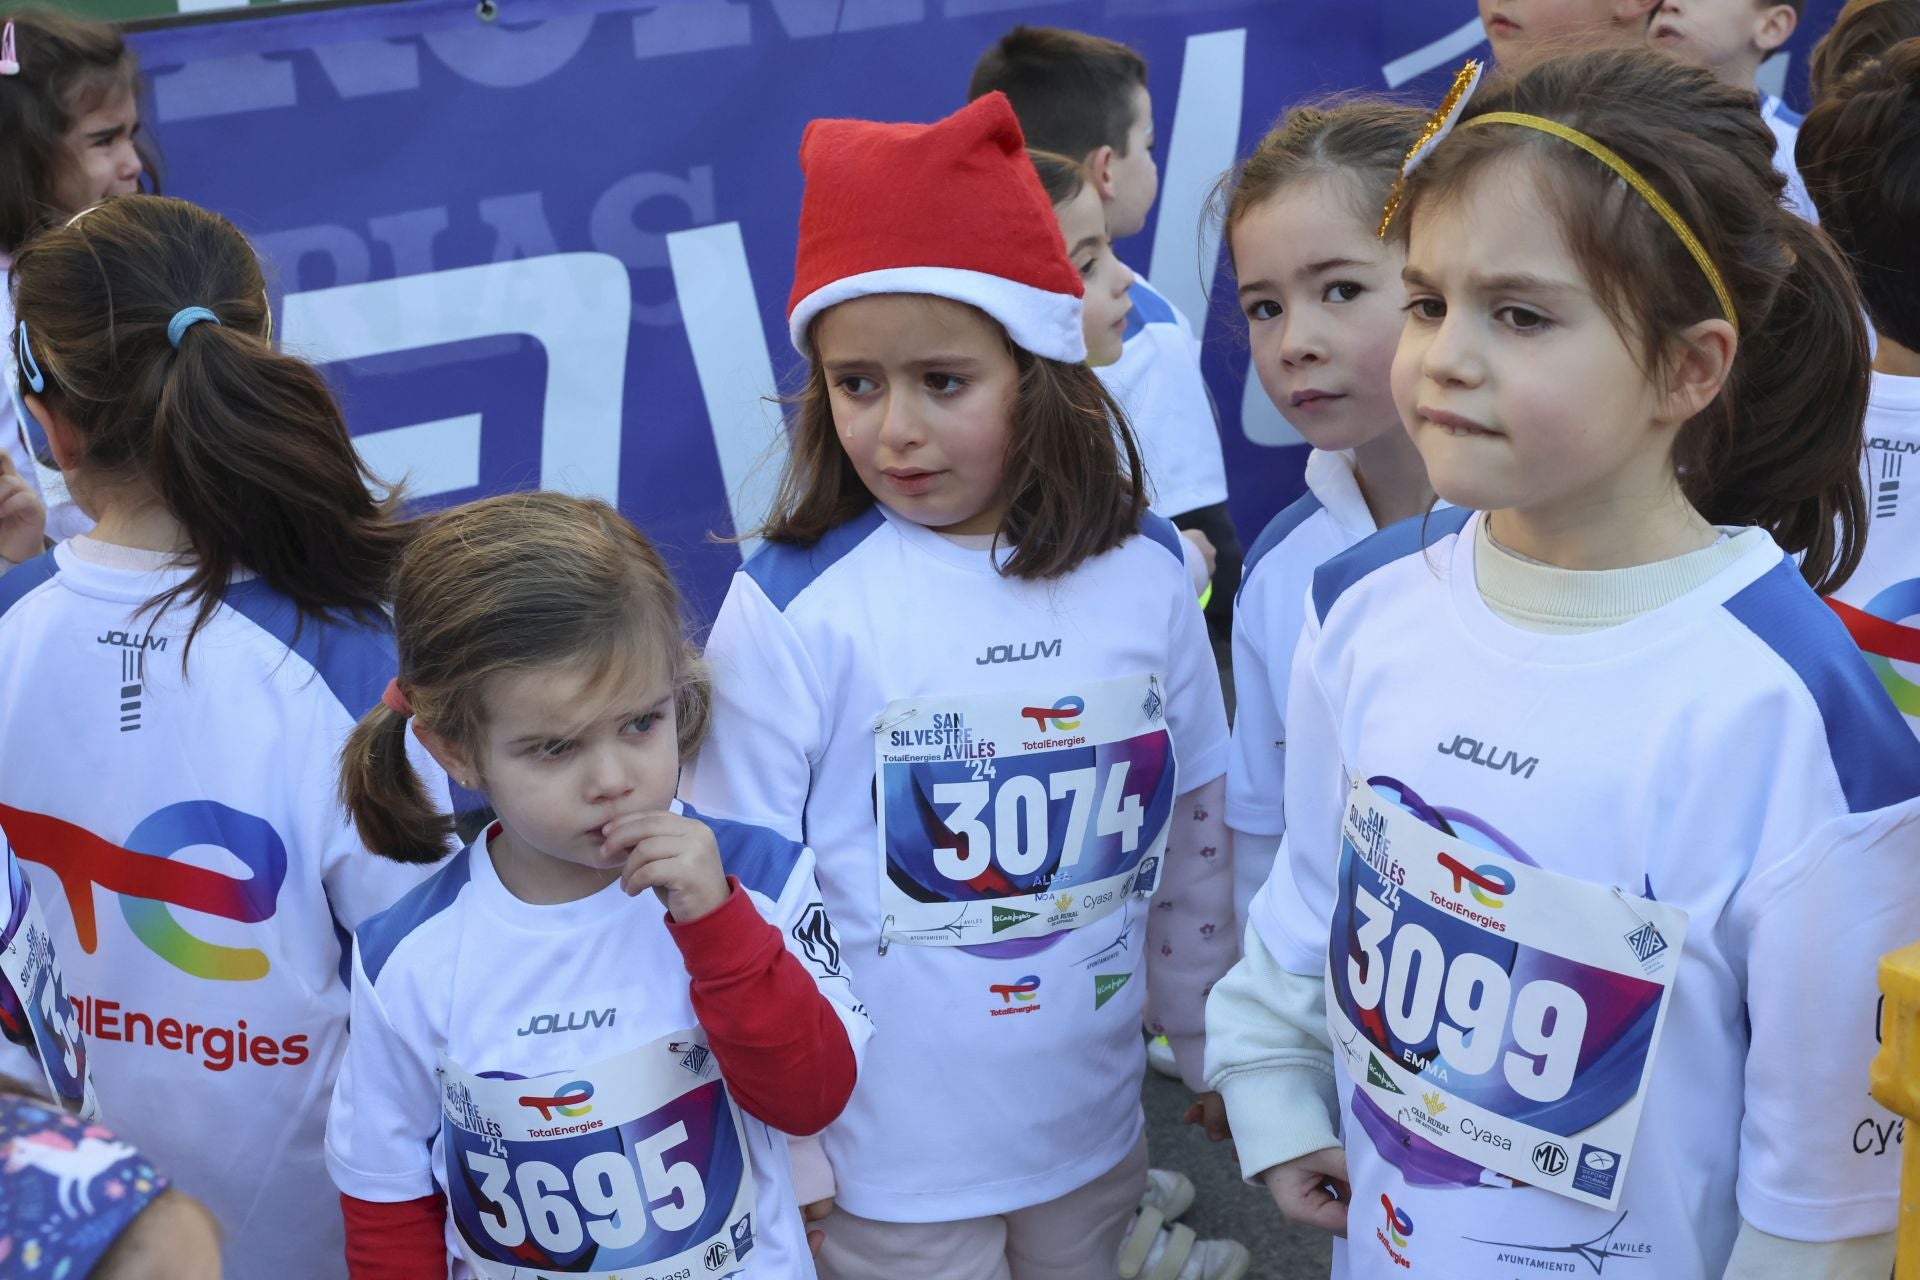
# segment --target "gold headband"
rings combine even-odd
[[[1732,297],[1707,251],[1681,215],[1659,193],[1651,183],[1618,154],[1590,136],[1552,119],[1524,113],[1497,111],[1460,122],[1461,129],[1493,124],[1508,124],[1543,132],[1564,140],[1604,163],[1632,188],[1666,222],[1695,261],[1715,293],[1727,321],[1738,335],[1739,324]],[[1387,205],[1379,233],[1383,237],[1401,203],[1407,177],[1454,127],[1455,120],[1478,83],[1480,66],[1470,61],[1457,76],[1454,85],[1409,155]]]

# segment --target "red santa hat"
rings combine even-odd
[[[788,311],[791,341],[803,355],[810,355],[809,326],[824,309],[872,294],[926,294],[972,304],[998,321],[1021,348],[1064,363],[1085,361],[1080,276],[1068,258],[1056,217],[1025,151],[1024,137],[1006,96],[994,91],[931,126],[828,119],[812,120],[802,136],[800,159],[805,179],[795,276]]]

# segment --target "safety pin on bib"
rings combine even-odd
[[[917,708],[909,708],[891,717],[876,717],[872,725],[872,732],[877,735],[882,733],[917,716],[918,712]]]

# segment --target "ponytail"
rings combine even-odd
[[[244,566],[292,601],[304,616],[375,615],[381,609],[387,571],[409,532],[369,490],[377,483],[354,448],[345,421],[324,380],[310,364],[275,352],[254,335],[220,324],[200,323],[186,329],[162,379],[153,416],[149,461],[150,478],[167,510],[187,529],[195,560],[188,579],[150,603],[159,610],[176,601],[197,604],[191,635],[209,620],[233,571]]]
[[[185,580],[147,603],[158,612],[177,603],[196,606],[185,649],[218,608],[232,574],[244,567],[294,603],[302,617],[378,617],[394,563],[413,530],[396,516],[397,493],[376,498],[337,404],[315,368],[271,349],[265,284],[251,246],[227,220],[180,200],[138,195],[112,199],[30,241],[16,257],[13,273],[19,319],[31,336],[33,361],[44,377],[41,399],[73,427],[81,446],[76,472],[151,493],[184,530],[192,553]],[[196,309],[212,313],[209,321],[180,323]]]
[[[1801,558],[1801,575],[1822,595],[1838,590],[1857,567],[1865,546],[1867,503],[1861,471],[1865,418],[1871,387],[1871,358],[1858,295],[1848,268],[1826,235],[1796,215],[1779,210],[1776,231],[1792,264],[1765,318],[1742,329],[1737,358],[1717,414],[1683,434],[1675,455],[1687,496],[1708,520],[1721,525],[1759,525],[1786,551]]]
[[[383,704],[366,713],[351,732],[342,752],[339,798],[351,816],[362,844],[373,852],[399,862],[426,865],[441,861],[455,835],[455,822],[432,801],[407,752],[407,717]]]

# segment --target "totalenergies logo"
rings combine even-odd
[[[1027,974],[1014,983],[990,984],[990,992],[1001,996],[1004,1004],[1014,1001],[1028,1003],[1036,999],[1041,983],[1037,976]]]
[[[1079,716],[1085,712],[1085,702],[1080,696],[1070,695],[1057,700],[1051,707],[1023,707],[1020,713],[1022,717],[1034,720],[1039,732],[1048,732],[1051,725],[1051,731],[1070,731],[1080,726]]]
[[[1920,686],[1895,668],[1894,662],[1920,664],[1920,628],[1904,625],[1905,620],[1920,613],[1920,578],[1889,585],[1869,600],[1864,610],[1831,598],[1826,602],[1841,618],[1851,636],[1899,710],[1909,716],[1920,717]]]
[[[1510,871],[1493,864],[1470,867],[1443,851],[1437,855],[1439,864],[1453,876],[1453,893],[1470,892],[1473,898],[1483,906],[1492,909],[1500,909],[1506,897],[1513,892],[1516,882]]]
[[[592,1112],[590,1100],[594,1095],[594,1089],[589,1081],[577,1080],[559,1087],[552,1096],[523,1096],[518,1099],[519,1104],[538,1111],[542,1120],[551,1120],[556,1112],[561,1117],[573,1118]]]
[[[1385,1214],[1385,1229],[1394,1245],[1399,1248],[1405,1248],[1414,1230],[1413,1219],[1403,1210],[1397,1209],[1389,1197],[1383,1193],[1380,1198]]]
[[[121,912],[133,934],[156,955],[186,973],[213,981],[251,981],[266,976],[271,966],[265,953],[257,949],[214,944],[193,935],[172,916],[172,906],[251,925],[272,918],[288,867],[285,845],[269,822],[214,801],[183,801],[160,809],[135,826],[122,847],[58,818],[0,805],[0,824],[20,859],[48,866],[61,883],[81,950],[91,955],[99,947],[94,893],[96,886],[118,895]],[[202,847],[224,850],[247,867],[251,875],[244,878],[174,860],[180,852]]]

